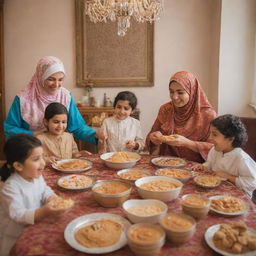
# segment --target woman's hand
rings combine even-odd
[[[102,140],[106,140],[108,137],[106,132],[102,129],[97,129],[96,131],[96,135],[95,135],[98,139]]]
[[[136,150],[139,148],[139,145],[136,141],[132,140],[127,140],[125,143],[126,148]]]
[[[172,146],[176,146],[178,147],[182,146],[184,147],[188,147],[188,145],[190,142],[190,140],[185,137],[181,135],[175,134],[175,137],[174,137],[170,140],[165,143]]]
[[[159,131],[154,132],[150,133],[149,137],[151,142],[156,145],[158,145],[162,144],[162,138],[161,140],[162,133]]]

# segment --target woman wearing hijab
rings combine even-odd
[[[210,104],[197,78],[191,73],[184,70],[173,75],[170,80],[169,87],[171,101],[161,106],[157,117],[150,132],[147,136],[146,143],[151,154],[157,150],[160,155],[168,155],[182,157],[192,161],[203,162],[207,157],[208,152],[212,146],[207,140],[209,136],[210,121],[216,117],[216,113]]]
[[[4,132],[7,139],[15,134],[22,133],[33,134],[35,135],[45,130],[43,119],[46,106],[53,102],[58,102],[63,104],[68,110],[68,125],[67,130],[71,133],[73,133],[75,138],[88,142],[92,144],[96,144],[96,137],[100,138],[103,136],[101,131],[97,132],[93,129],[85,124],[85,122],[77,108],[73,98],[68,90],[62,87],[62,84],[65,76],[65,72],[63,64],[58,58],[51,56],[45,56],[39,60],[36,69],[36,71],[26,89],[22,91],[15,97],[6,119],[4,122]]]

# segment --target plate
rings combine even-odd
[[[56,161],[56,162],[52,164],[52,166],[54,169],[64,173],[73,173],[82,172],[87,170],[91,168],[92,166],[92,162],[88,160],[84,159],[64,159],[66,160],[62,160]],[[87,167],[82,167],[82,168],[77,167],[77,169],[74,165],[74,167],[70,167],[70,169],[65,169],[65,170],[60,167],[60,165],[73,162],[76,161],[82,164],[87,164]]]
[[[183,158],[175,157],[159,157],[151,159],[151,162],[155,165],[159,167],[183,167],[185,166],[187,162]]]
[[[256,250],[245,253],[240,254],[236,254],[230,253],[220,249],[215,246],[212,240],[213,236],[218,229],[219,231],[220,225],[219,223],[208,228],[204,235],[206,241],[209,247],[215,251],[216,252],[222,255],[227,256],[255,256],[256,254]],[[246,231],[250,234],[254,234],[255,236],[255,232],[249,229]]]
[[[64,232],[64,237],[66,241],[70,246],[79,251],[87,253],[96,254],[100,254],[112,252],[117,250],[121,248],[126,245],[127,241],[126,235],[126,231],[131,225],[129,221],[122,217],[118,215],[109,213],[91,213],[93,214],[88,214],[77,218],[70,222],[67,226]],[[83,227],[91,224],[96,221],[102,219],[107,219],[115,221],[122,225],[124,229],[121,234],[119,241],[116,243],[110,246],[106,247],[90,248],[83,246],[79,243],[76,241],[75,236],[74,237],[76,231]]]
[[[194,178],[194,182],[199,186],[205,188],[214,188],[218,187],[221,183],[221,181],[222,181],[220,177],[211,175],[199,175],[200,176],[195,176]],[[214,178],[216,179],[217,183],[214,185],[207,185],[199,182],[199,180],[203,178],[207,178],[209,176],[209,178],[215,177]]]
[[[242,200],[238,198],[235,199],[239,199],[241,203],[245,205],[246,208],[243,210],[238,211],[230,213],[225,212],[221,211],[218,210],[210,206],[210,210],[216,213],[220,214],[224,216],[236,216],[241,215],[247,212],[248,210],[248,205]],[[212,196],[208,199],[212,200],[222,198],[226,196],[224,195],[215,195],[217,196]]]
[[[69,190],[81,190],[90,188],[94,185],[96,180],[95,177],[90,176],[86,175],[82,175],[72,174],[74,175],[70,175],[64,176],[62,177],[57,180],[57,185],[62,188]],[[89,179],[91,179],[91,183],[87,184],[86,183],[86,178]],[[67,187],[65,184],[63,184],[61,183],[65,182],[69,183]],[[84,179],[84,184],[83,182]]]
[[[127,169],[123,169],[118,171],[117,174],[118,177],[123,180],[126,181],[132,182],[137,180],[137,179],[148,176],[151,176],[151,174],[148,170],[140,168],[129,168]],[[135,176],[129,176],[129,174],[132,175],[132,174]]]

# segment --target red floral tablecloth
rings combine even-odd
[[[124,213],[121,207],[115,208],[104,208],[98,205],[92,197],[91,190],[87,191],[73,192],[59,188],[56,183],[57,179],[64,175],[63,173],[49,169],[44,172],[44,176],[47,183],[57,194],[63,197],[72,198],[75,202],[75,206],[64,216],[56,222],[51,221],[46,219],[40,223],[26,227],[23,233],[16,243],[15,252],[16,256],[39,255],[49,255],[53,256],[62,255],[76,256],[89,255],[84,253],[77,251],[69,246],[64,239],[64,232],[65,228],[69,222],[78,217],[89,213],[102,212],[118,214],[124,217]],[[229,218],[222,217],[209,213],[207,217],[197,222],[196,231],[191,240],[184,244],[177,246],[166,241],[165,245],[161,250],[160,256],[165,256],[169,255],[176,256],[206,256],[219,255],[208,247],[204,239],[204,234],[207,228],[215,224],[226,222],[243,221],[252,228],[256,228],[256,207],[248,197],[244,193],[231,183],[224,181],[218,188],[210,190],[204,189],[199,187],[194,184],[193,180],[189,180],[183,187],[182,192],[178,199],[167,203],[170,211],[174,211],[181,210],[180,198],[183,194],[194,193],[202,194],[209,196],[220,194],[227,193],[244,200],[250,207],[249,211],[245,214],[241,216]],[[117,178],[115,170],[110,169],[103,164],[98,155],[94,155],[88,158],[93,162],[93,168],[83,173],[96,176],[98,180],[103,179],[110,179]],[[150,163],[152,156],[144,155],[137,166],[148,169],[153,175],[157,168]],[[117,251],[103,255],[129,256],[134,255],[127,246]],[[138,198],[136,189],[134,187],[130,198]],[[192,162],[186,167],[189,168]]]

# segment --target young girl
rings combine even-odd
[[[228,115],[219,116],[211,122],[210,133],[210,139],[214,146],[209,152],[207,160],[204,164],[195,166],[193,169],[198,170],[205,170],[210,169],[214,171],[219,176],[228,180],[246,192],[251,198],[252,192],[256,187],[256,164],[250,156],[239,147],[246,143],[247,139],[247,135],[245,127],[241,121],[239,117],[232,115],[228,114]]]
[[[76,143],[73,137],[73,135],[65,131],[67,127],[68,119],[68,112],[65,106],[60,103],[55,102],[48,105],[45,110],[44,120],[44,124],[47,128],[47,131],[37,135],[37,137],[42,143],[44,154],[45,160],[47,163],[51,163],[57,160],[63,159],[76,158],[83,156],[90,155],[91,153],[87,151],[79,151]]]
[[[4,147],[4,154],[5,152],[7,163],[0,169],[0,174],[2,181],[5,181],[1,191],[1,210],[0,227],[2,239],[0,239],[0,256],[9,255],[10,250],[21,233],[25,225],[37,223],[46,216],[59,217],[65,211],[53,209],[49,203],[57,197],[50,187],[47,186],[42,176],[45,165],[43,157],[43,150],[41,146],[41,142],[36,138],[31,135],[25,134],[18,134],[10,138],[6,143]]]
[[[100,153],[108,152],[129,151],[141,151],[144,147],[144,143],[142,135],[141,128],[139,120],[135,119],[130,116],[135,109],[137,105],[137,99],[134,93],[128,91],[124,91],[119,93],[115,98],[114,103],[114,116],[107,118],[103,121],[102,128],[106,135],[106,139],[102,146],[102,141],[100,141]]]

